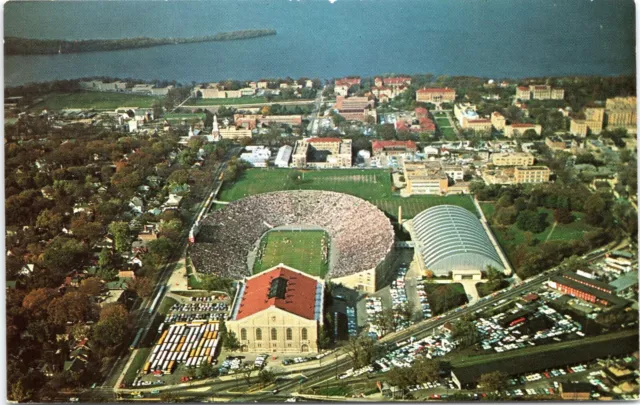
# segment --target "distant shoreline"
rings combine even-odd
[[[128,49],[145,48],[164,45],[206,42],[240,40],[276,35],[276,30],[270,29],[261,29],[259,30],[245,30],[224,32],[209,36],[181,38],[160,38],[138,37],[134,38],[72,41],[68,40],[44,40],[28,38],[10,37],[5,37],[4,49],[5,55],[44,55],[78,53],[123,50]]]

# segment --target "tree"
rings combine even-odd
[[[376,315],[376,323],[380,330],[383,336],[396,330],[397,324],[394,314],[394,310],[390,308],[383,309],[383,311]]]
[[[395,129],[393,124],[383,124],[377,126],[376,131],[378,137],[384,140],[391,140],[395,139],[396,133]]]
[[[144,298],[150,297],[153,291],[154,286],[153,282],[150,278],[146,277],[137,277],[137,278],[128,282],[128,289],[135,292],[139,297]]]
[[[606,208],[606,204],[600,193],[594,193],[585,201],[584,205],[585,219],[590,225],[599,226],[603,224],[604,217],[603,213]]]
[[[169,238],[162,237],[148,242],[147,247],[150,255],[154,256],[158,259],[155,263],[163,262],[169,259],[174,252],[175,248],[175,243],[168,239]]]
[[[109,304],[104,307],[100,313],[100,320],[94,327],[92,331],[93,340],[103,348],[114,348],[122,344],[129,331],[129,326],[128,313],[122,304]]]
[[[515,207],[508,207],[498,208],[492,217],[493,222],[498,225],[507,226],[514,224],[516,220],[518,214]]]
[[[363,335],[356,337],[350,337],[346,345],[347,353],[351,359],[354,368],[360,368],[371,363],[372,360],[375,353],[374,341],[367,336]]]
[[[57,325],[63,325],[69,322],[75,323],[87,321],[92,313],[92,309],[87,295],[80,292],[69,292],[61,297],[53,299],[49,304],[47,309],[50,321]]]
[[[503,273],[494,267],[489,264],[486,268],[486,275],[488,280],[487,284],[489,285],[489,289],[493,291],[500,287],[503,281]]]
[[[196,372],[196,377],[199,379],[217,377],[218,373],[218,369],[214,367],[211,363],[204,361],[198,368]]]
[[[129,251],[131,244],[131,233],[127,222],[118,221],[120,222],[114,222],[109,225],[109,231],[114,237],[115,248],[117,252],[121,253]]]
[[[566,208],[556,208],[554,211],[554,217],[555,221],[561,224],[567,224],[572,222],[573,221],[573,217],[570,210]]]
[[[404,391],[410,386],[415,385],[417,380],[416,376],[411,368],[394,367],[386,373],[386,379],[389,384],[398,388],[403,391],[403,397],[404,395]]]
[[[185,184],[188,182],[189,178],[189,171],[185,169],[180,169],[173,172],[172,172],[170,176],[167,178],[167,182],[172,185],[180,185]]]
[[[422,383],[426,382],[437,381],[439,378],[441,366],[440,362],[437,360],[429,359],[424,357],[420,357],[415,360],[411,368],[415,376],[418,383]]]
[[[163,391],[160,395],[160,402],[165,403],[175,403],[179,402],[179,399],[175,393],[166,391]]]
[[[487,373],[481,375],[478,382],[478,386],[482,388],[483,390],[488,392],[501,391],[504,387],[506,383],[507,376],[504,372],[498,371]]]
[[[95,277],[91,277],[82,281],[80,286],[79,291],[86,294],[90,296],[96,296],[100,294],[103,288],[102,282],[99,278]]]
[[[207,275],[202,277],[201,284],[202,288],[208,291],[219,291],[228,292],[233,289],[233,280],[229,278],[222,277],[218,277],[214,275]]]
[[[458,342],[460,347],[463,348],[468,347],[474,344],[478,341],[478,333],[476,328],[472,321],[468,319],[463,318],[453,324],[453,336]]]
[[[539,233],[545,230],[548,225],[546,218],[547,213],[539,213],[534,211],[528,210],[524,210],[519,213],[516,220],[516,224],[518,228],[524,231],[530,231],[534,233]]]
[[[57,293],[54,289],[46,288],[38,288],[30,291],[24,298],[22,302],[22,307],[29,311],[31,316],[34,318],[43,318],[46,314],[48,305],[55,297]]]
[[[61,273],[65,273],[69,270],[78,267],[86,257],[88,252],[86,245],[74,239],[63,237],[57,237],[46,249],[44,253],[43,259],[45,267]]]
[[[54,212],[48,209],[44,209],[46,210],[41,211],[37,218],[36,223],[36,227],[41,229],[45,229],[52,232],[58,232],[62,227],[63,223],[63,219],[62,215],[54,213]]]
[[[23,402],[27,400],[30,396],[31,395],[24,386],[22,382],[22,380],[18,380],[17,382],[11,385],[11,396],[14,401],[19,402]]]
[[[270,384],[275,381],[275,374],[271,371],[267,369],[262,369],[258,375],[258,379],[259,379],[261,385],[265,386]]]
[[[98,257],[98,265],[100,269],[106,269],[112,266],[112,256],[110,250],[107,248],[102,248],[102,249]]]
[[[225,335],[224,340],[224,347],[229,350],[231,351],[235,351],[239,349],[240,347],[240,343],[238,339],[233,331],[230,331]]]

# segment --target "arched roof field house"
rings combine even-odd
[[[413,219],[414,240],[416,247],[417,253],[421,255],[425,268],[431,271],[437,276],[447,275],[451,272],[457,270],[485,270],[487,265],[493,266],[499,270],[504,272],[504,267],[497,252],[491,242],[478,218],[466,209],[451,205],[441,205],[424,210]]]

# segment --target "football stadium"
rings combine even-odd
[[[394,232],[390,221],[383,212],[371,203],[351,195],[327,191],[301,190],[295,191],[282,191],[258,194],[232,202],[221,209],[212,211],[203,219],[195,242],[190,249],[190,256],[196,271],[239,280],[254,273],[254,269],[267,269],[273,262],[263,263],[266,257],[279,257],[264,249],[275,242],[263,242],[264,237],[270,238],[275,231],[288,231],[289,236],[277,241],[285,250],[293,246],[299,232],[322,231],[328,235],[328,239],[315,237],[310,239],[320,242],[306,244],[311,253],[327,251],[327,256],[321,253],[315,263],[326,261],[327,268],[325,278],[353,289],[365,292],[375,292],[388,278],[388,266],[394,243]],[[324,271],[311,269],[312,274],[321,276]]]

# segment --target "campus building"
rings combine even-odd
[[[565,273],[552,276],[548,283],[550,287],[569,295],[576,297],[585,301],[604,306],[624,306],[628,304],[628,301],[615,295],[616,294],[615,287],[600,281],[581,276],[572,272],[565,272]]]
[[[376,87],[388,86],[389,87],[402,87],[406,86],[411,85],[412,81],[411,77],[405,76],[399,77],[391,77],[385,78],[377,77],[373,80]]]
[[[490,240],[478,218],[469,211],[459,206],[447,205],[440,205],[426,210],[418,214],[412,221],[412,239],[415,244],[415,253],[416,259],[422,270],[431,272],[436,276],[448,276],[460,273],[465,277],[479,277],[489,264],[500,271],[504,271],[504,266],[496,250]]]
[[[540,125],[527,123],[514,123],[509,125],[505,125],[504,129],[504,133],[505,137],[510,138],[516,137],[524,135],[525,132],[530,129],[535,131],[537,135],[540,135],[542,129]]]
[[[320,278],[314,277],[287,266],[281,264],[259,274],[246,278],[238,284],[238,289],[231,308],[231,314],[226,324],[228,331],[234,333],[239,341],[242,352],[266,352],[291,353],[318,352],[318,328],[323,324],[324,283]]]
[[[411,162],[403,161],[403,174],[405,179],[406,185],[404,192],[408,195],[427,195],[432,194],[441,195],[448,193],[448,179],[447,175],[443,169],[440,162],[435,161],[419,162]]]
[[[450,103],[454,102],[456,95],[455,89],[445,88],[423,88],[416,91],[416,102],[435,103],[439,103],[446,102]]]
[[[562,100],[564,97],[564,89],[553,88],[548,85],[531,85],[527,86],[517,86],[516,91],[515,98],[521,100]]]
[[[570,133],[577,136],[584,137],[590,132],[593,134],[599,134],[602,130],[604,121],[605,109],[601,107],[589,107],[584,110],[585,116],[585,120],[577,119],[571,119],[570,124]]]
[[[352,139],[328,138],[309,138],[311,139],[297,141],[293,150],[291,166],[301,168],[307,167],[320,168],[347,168],[352,166]]]
[[[616,97],[611,99],[606,100],[605,112],[607,121],[607,128],[627,128],[635,130],[636,126],[637,114],[636,97]]]
[[[550,174],[551,173],[549,168],[545,166],[529,166],[525,167],[516,167],[514,171],[514,184],[532,184],[545,183],[549,182]]]
[[[373,157],[386,156],[395,156],[399,155],[412,154],[417,151],[417,146],[415,142],[411,141],[400,141],[390,140],[388,141],[376,140],[372,142]]]
[[[512,153],[495,153],[491,155],[491,161],[493,165],[498,166],[530,166],[534,164],[534,158],[533,154],[529,153],[521,152],[516,152]]]
[[[506,120],[504,116],[499,112],[498,111],[494,111],[491,115],[491,123],[496,130],[500,131],[504,130],[506,124]]]
[[[366,97],[349,97],[337,96],[336,103],[334,107],[342,117],[349,121],[356,121],[365,122],[368,117],[372,117],[373,121],[376,122],[377,116],[375,108],[373,108],[373,100],[370,100]]]

